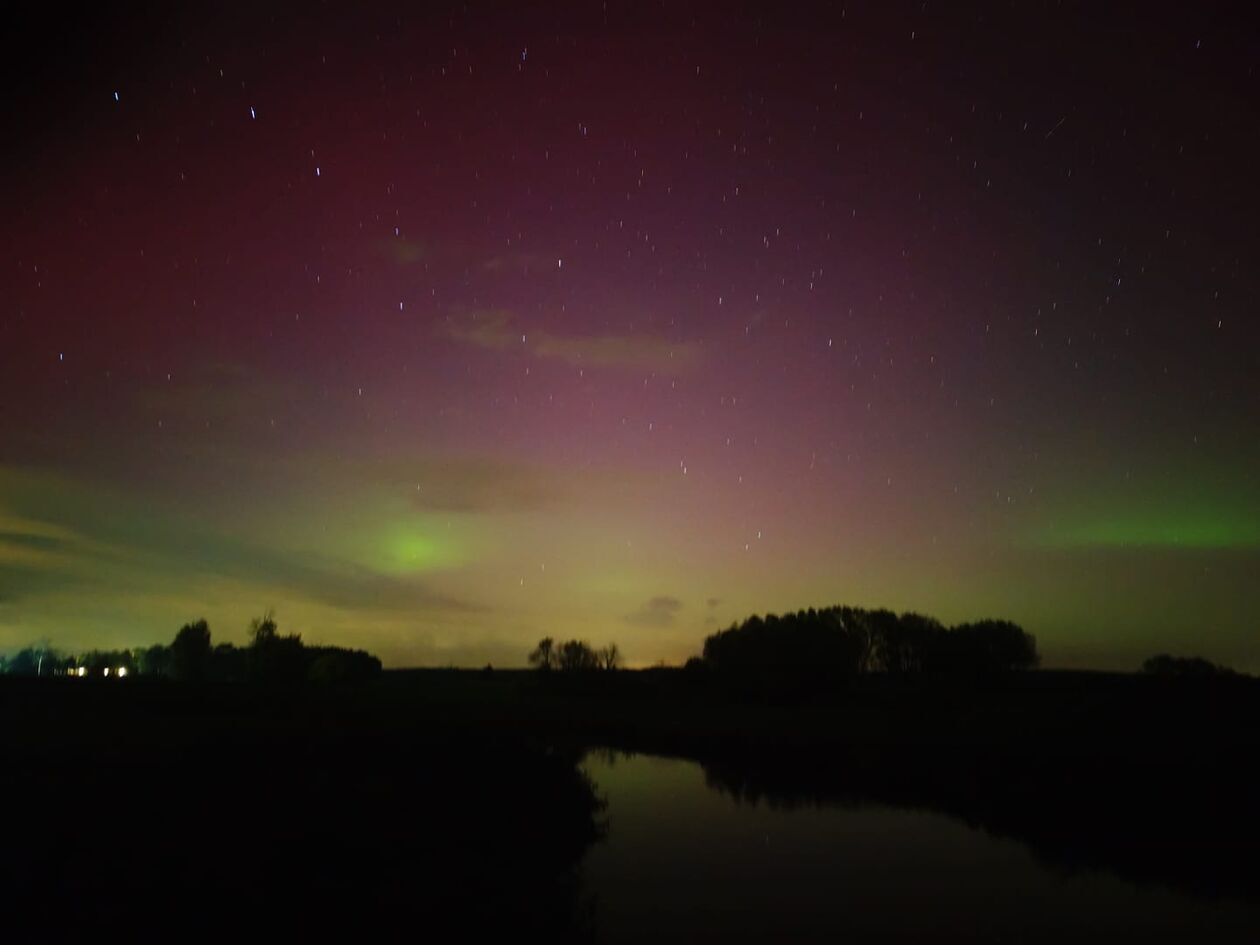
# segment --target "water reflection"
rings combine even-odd
[[[912,940],[1043,941],[1101,937],[1167,941],[1255,941],[1260,933],[1260,907],[1244,902],[1211,900],[1132,883],[1104,871],[1053,869],[1019,842],[998,837],[941,814],[884,805],[820,791],[799,793],[763,790],[753,778],[683,760],[602,752],[589,755],[583,765],[608,803],[609,837],[586,854],[584,881],[597,900],[597,925],[601,941],[908,941]]]

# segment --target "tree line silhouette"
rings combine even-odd
[[[382,670],[380,659],[364,651],[338,647],[305,645],[299,634],[280,634],[273,614],[269,612],[249,623],[249,644],[242,648],[226,642],[214,645],[207,620],[202,619],[183,625],[169,645],[158,644],[131,650],[94,650],[78,655],[65,654],[50,647],[27,647],[0,665],[0,671],[12,675],[35,676],[142,676],[167,678],[185,682],[259,682],[271,684],[295,684],[306,682],[335,683],[369,679],[378,676]]]
[[[754,616],[706,638],[702,657],[691,659],[687,667],[742,686],[771,691],[789,688],[807,691],[832,689],[848,685],[862,675],[881,674],[888,677],[963,676],[986,676],[1037,667],[1039,659],[1035,638],[1009,620],[984,620],[947,627],[934,618],[916,613],[897,614],[889,610],[834,606],[782,615]]]
[[[1035,638],[1012,621],[988,619],[947,627],[931,616],[839,605],[779,615],[754,616],[705,638],[702,656],[687,661],[686,670],[746,685],[822,689],[845,685],[866,674],[893,677],[940,676],[987,676],[1035,668],[1040,661]],[[148,676],[190,681],[340,682],[373,678],[382,672],[380,659],[362,650],[304,644],[299,634],[281,634],[272,611],[250,621],[248,646],[213,644],[208,623],[203,619],[183,625],[170,644],[69,654],[48,646],[29,646],[6,658],[0,655],[0,674],[19,676]],[[528,655],[529,665],[542,672],[587,673],[620,669],[624,660],[616,642],[597,649],[584,640],[545,638]],[[1163,652],[1145,660],[1140,668],[1145,675],[1195,677],[1237,675],[1233,670],[1199,657],[1177,657]]]
[[[1158,676],[1203,677],[1237,676],[1239,674],[1230,668],[1218,665],[1200,657],[1178,657],[1163,653],[1147,659],[1142,665],[1142,670],[1145,674]]]
[[[547,637],[542,639],[534,650],[529,653],[528,660],[530,665],[543,672],[558,671],[571,673],[576,672],[610,671],[618,669],[621,664],[621,654],[615,642],[597,650],[585,641],[573,639],[557,644],[553,638]]]
[[[947,627],[936,618],[918,613],[837,605],[781,615],[753,616],[705,638],[702,654],[687,661],[685,668],[692,677],[702,676],[746,691],[807,693],[842,688],[866,675],[891,679],[993,677],[1039,667],[1040,658],[1035,637],[1011,620],[985,619]],[[528,654],[528,664],[543,673],[585,674],[621,668],[623,658],[616,643],[597,649],[581,639],[559,641],[547,636]],[[1145,675],[1199,677],[1237,675],[1234,671],[1201,658],[1159,654],[1144,661],[1140,669]]]

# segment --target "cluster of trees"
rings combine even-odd
[[[73,657],[49,648],[26,648],[0,665],[0,671],[14,675],[76,675],[81,667],[85,675],[100,676],[108,670],[110,674],[164,677],[185,681],[296,683],[308,680],[320,682],[343,682],[376,677],[381,671],[380,659],[363,651],[334,647],[304,645],[299,634],[281,635],[271,612],[250,622],[248,646],[238,647],[230,643],[213,644],[208,623],[203,619],[183,625],[169,645],[158,644],[137,650],[93,651]]]
[[[553,638],[548,637],[541,640],[528,657],[530,665],[542,671],[589,672],[599,670],[615,670],[621,666],[621,654],[615,642],[596,650],[588,642],[574,639],[557,643]]]
[[[67,668],[77,666],[77,659],[48,647],[26,647],[8,658],[0,657],[0,672],[10,675],[27,676],[64,674]]]
[[[252,620],[249,629],[249,644],[241,649],[227,642],[213,645],[208,624],[203,620],[183,626],[169,647],[151,647],[152,665],[161,667],[161,674],[188,681],[237,681],[250,680],[271,683],[299,683],[303,681],[338,682],[370,678],[380,674],[380,660],[364,651],[325,646],[315,647],[305,645],[298,634],[281,634],[273,614],[269,613]]]
[[[1035,639],[1011,621],[987,620],[947,628],[936,619],[919,614],[836,606],[819,610],[811,609],[781,616],[755,616],[706,638],[702,659],[691,662],[691,668],[708,670],[723,678],[765,689],[794,688],[808,690],[828,689],[846,684],[862,674],[880,673],[890,676],[940,675],[988,675],[1035,667],[1039,661]]]

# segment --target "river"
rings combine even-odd
[[[1069,872],[1043,864],[1020,842],[994,836],[938,813],[870,804],[772,806],[741,801],[710,783],[700,765],[688,760],[597,752],[582,763],[607,803],[608,837],[589,851],[582,866],[584,887],[595,899],[595,927],[601,942],[864,942],[909,941],[1062,942],[1100,939],[1144,941],[1260,941],[1260,904],[1196,897],[1154,885],[1138,885],[1101,870]]]

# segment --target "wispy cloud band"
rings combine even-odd
[[[499,308],[478,311],[443,322],[442,333],[453,341],[490,350],[507,350],[516,347],[532,357],[561,361],[576,367],[608,368],[645,371],[663,374],[679,374],[700,363],[703,349],[699,342],[682,342],[647,334],[622,335],[616,334],[582,335],[561,334],[542,330],[529,331],[517,323],[511,312]]]

